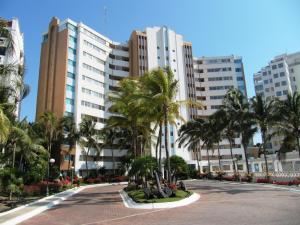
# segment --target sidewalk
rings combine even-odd
[[[35,216],[44,211],[51,208],[56,205],[75,194],[85,189],[90,188],[106,186],[124,184],[128,182],[120,182],[122,183],[117,183],[111,184],[107,183],[101,184],[97,184],[84,186],[77,188],[70,189],[60,193],[50,196],[43,198],[39,200],[26,205],[21,206],[6,212],[0,213],[0,225],[11,225],[20,223],[34,216]]]

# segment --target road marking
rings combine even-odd
[[[169,210],[170,209],[158,209],[160,210],[156,210],[149,212],[139,213],[126,216],[112,219],[104,220],[97,222],[99,221],[87,223],[81,224],[82,225],[89,225],[98,224],[114,221],[120,220],[133,217],[138,216],[145,215],[157,212]]]

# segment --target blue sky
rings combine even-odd
[[[54,15],[61,19],[70,18],[78,22],[81,21],[101,33],[116,41],[125,42],[129,37],[132,30],[137,29],[142,30],[148,26],[158,26],[165,25],[183,35],[184,39],[193,43],[193,51],[195,56],[202,56],[239,55],[243,57],[249,98],[254,95],[252,76],[273,57],[279,54],[300,51],[300,0],[294,0],[189,0],[153,0],[149,1],[135,0],[50,0],[46,1],[42,0],[1,0],[0,7],[0,16],[7,18],[17,17],[20,21],[21,29],[24,33],[25,37],[26,75],[25,82],[31,85],[31,93],[23,102],[21,116],[27,116],[30,121],[35,120],[35,114],[41,39],[41,34],[47,30],[49,22]],[[103,16],[105,6],[107,10],[107,17]]]

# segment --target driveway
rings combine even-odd
[[[300,225],[300,192],[294,192],[255,185],[234,184],[211,181],[188,181],[187,184],[190,189],[200,194],[201,196],[200,200],[188,206],[170,209],[139,210],[126,208],[123,204],[118,192],[124,186],[115,186],[101,187],[86,189],[63,202],[59,205],[22,223],[24,225],[33,225],[37,224],[50,225],[105,225],[176,225],[272,225]]]

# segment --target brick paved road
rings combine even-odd
[[[235,185],[223,183],[206,181],[192,181],[187,183],[189,187],[196,192],[200,193],[201,199],[197,202],[191,205],[174,209],[138,210],[125,208],[118,193],[121,186],[99,187],[100,188],[87,189],[65,201],[56,207],[45,212],[22,223],[24,225],[34,225],[38,224],[49,225],[97,225],[168,225],[241,225],[300,225],[300,193],[295,193],[288,191],[250,185]]]

